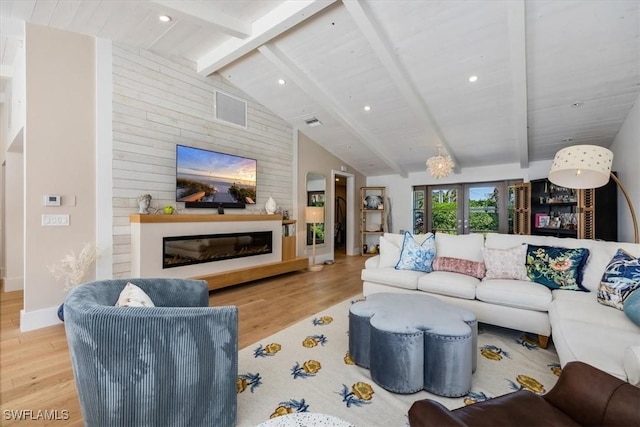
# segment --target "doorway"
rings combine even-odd
[[[340,171],[332,170],[331,177],[331,181],[333,184],[333,196],[331,216],[331,246],[334,259],[348,255],[355,255],[354,244],[355,234],[354,236],[355,225],[354,208],[355,176],[349,173]]]
[[[487,233],[491,232],[506,233],[512,231],[513,193],[510,181],[497,181],[493,182],[441,185],[423,186],[415,186],[413,194],[413,222],[414,234],[433,232],[452,234]]]

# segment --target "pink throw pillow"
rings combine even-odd
[[[485,274],[485,267],[484,263],[462,259],[447,257],[436,257],[433,266],[433,271],[445,271],[458,273],[482,279]]]

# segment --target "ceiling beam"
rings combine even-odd
[[[526,46],[526,36],[525,5],[524,0],[513,0],[506,3],[509,51],[511,76],[513,93],[514,115],[514,136],[518,151],[519,160],[521,168],[529,168],[528,137],[528,120],[527,87]]]
[[[236,38],[248,38],[251,34],[251,23],[240,20],[217,12],[213,12],[207,6],[207,2],[154,0],[152,2],[162,7],[162,13],[169,15],[176,12],[186,17],[202,22],[214,27],[219,31]]]
[[[207,76],[219,70],[266,43],[274,39],[337,1],[335,0],[290,0],[285,2],[253,23],[251,35],[244,40],[230,39],[217,48],[198,59],[197,64],[197,71],[202,75]]]
[[[417,118],[433,129],[438,139],[434,145],[441,145],[451,157],[455,164],[454,172],[460,173],[460,164],[456,159],[450,146],[446,140],[426,104],[405,68],[399,62],[393,48],[389,43],[382,30],[359,0],[344,0],[343,4],[379,59],[405,100],[412,108]]]
[[[288,57],[281,51],[271,44],[266,44],[257,49],[262,54],[302,90],[309,96],[322,108],[354,135],[380,159],[396,173],[403,177],[408,177],[407,171],[392,159],[394,158],[383,148],[386,145],[374,135],[358,124],[357,120],[351,117],[350,112],[342,108],[339,103],[328,94]]]

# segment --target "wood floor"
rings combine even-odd
[[[60,426],[82,426],[82,419],[70,362],[63,324],[23,333],[19,329],[19,313],[22,308],[22,291],[0,294],[0,377],[1,381],[0,402],[0,425],[39,426],[51,425]],[[363,267],[365,258],[358,256],[348,257],[336,255],[336,264],[325,266],[322,272],[297,272],[211,292],[210,305],[235,305],[239,307],[239,347],[243,348],[326,308],[361,292],[360,271]],[[58,421],[22,421],[8,420],[6,410],[31,410],[34,418],[40,411],[57,411]]]

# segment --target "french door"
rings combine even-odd
[[[486,233],[491,232],[507,233],[512,232],[513,192],[509,182],[505,181],[495,182],[418,186],[414,187],[413,200],[413,210],[414,234],[429,232],[436,232],[452,234]]]

